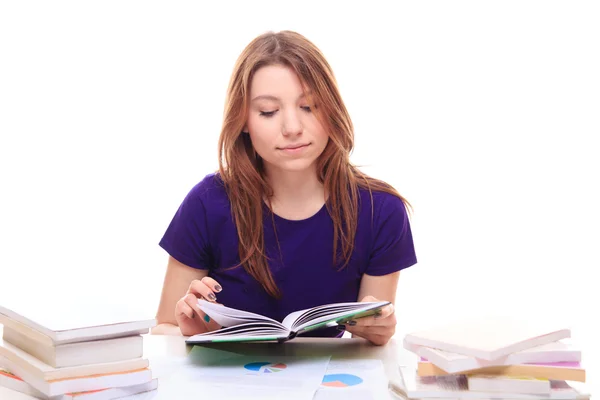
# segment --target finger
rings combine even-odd
[[[183,299],[181,299],[181,300],[177,302],[175,309],[175,314],[176,320],[180,320],[182,318],[194,319],[194,311],[192,307]]]
[[[350,332],[351,334],[366,338],[369,338],[373,336],[380,336],[391,337],[395,332],[395,326],[382,326],[362,327],[358,327],[346,327],[346,331]]]
[[[210,277],[203,277],[201,281],[210,288],[215,293],[222,291],[222,287],[221,286],[217,281]]]
[[[378,325],[378,321],[372,316],[368,317],[365,317],[347,321],[345,324],[347,326],[356,327],[360,327],[373,326]]]
[[[378,299],[372,296],[368,295],[362,298],[361,302],[375,302],[379,301]]]
[[[183,299],[186,304],[190,307],[191,307],[195,314],[201,315],[203,313],[200,309],[198,305],[198,301],[197,297],[193,294],[192,295],[191,293],[186,295]]]
[[[206,285],[203,281],[199,280],[195,280],[191,282],[191,283],[188,289],[188,294],[193,294],[199,298],[203,298],[208,301],[212,302],[216,302],[216,296],[210,287]]]
[[[394,315],[394,308],[393,303],[381,309],[381,310],[373,316],[364,317],[351,320],[346,323],[351,326],[386,326],[396,324],[396,321]]]
[[[396,324],[395,318],[390,317],[383,319],[372,317],[366,317],[348,321],[345,324],[345,326],[358,327],[382,327],[391,326]]]
[[[187,294],[183,299],[187,305],[189,305],[193,310],[195,314],[195,318],[197,318],[202,321],[205,326],[206,326],[207,330],[211,331],[220,328],[220,325],[210,318],[211,317],[201,310],[198,304],[198,299],[192,294]]]
[[[378,312],[375,316],[376,319],[384,319],[389,317],[395,313],[395,309],[394,304],[390,303],[390,304],[382,308],[379,313]]]

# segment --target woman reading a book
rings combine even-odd
[[[367,176],[350,163],[349,157],[353,146],[353,127],[329,64],[312,42],[294,32],[265,33],[254,39],[239,56],[229,84],[219,145],[219,171],[205,177],[188,192],[159,243],[169,257],[154,333],[193,335],[221,328],[198,308],[198,298],[281,320],[290,312],[330,303],[386,300],[392,302],[377,315],[348,321],[341,327],[378,345],[386,344],[395,332],[396,320],[393,306],[400,271],[416,263],[406,201],[388,184]],[[314,332],[319,335],[337,337],[344,333],[335,327]]]

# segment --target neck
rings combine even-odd
[[[270,200],[272,205],[275,210],[282,209],[299,209],[317,210],[324,204],[325,200],[324,185],[317,179],[316,169],[312,169],[301,171],[286,171],[274,168],[266,169],[266,177],[273,191],[273,196]]]

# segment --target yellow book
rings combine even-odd
[[[524,364],[501,366],[495,366],[459,372],[457,374],[472,375],[514,376],[526,376],[534,378],[554,380],[565,380],[570,381],[585,382],[586,376],[586,372],[579,362],[566,362],[562,363]],[[449,373],[427,361],[421,361],[418,363],[417,374],[420,376],[437,376],[450,375]]]

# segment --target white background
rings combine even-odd
[[[153,317],[159,298],[167,256],[157,244],[186,192],[205,175],[217,169],[217,146],[226,86],[236,58],[248,41],[267,30],[296,29],[320,47],[333,67],[356,128],[356,149],[351,159],[372,175],[392,183],[414,206],[412,225],[419,263],[402,274],[397,298],[398,338],[412,330],[467,315],[506,311],[568,320],[589,359],[597,352],[597,280],[600,215],[598,137],[600,130],[600,8],[595,1],[411,2],[276,2],[166,2],[142,1],[64,2],[1,2],[0,8],[0,301],[45,305],[52,299],[115,301],[141,308]]]

